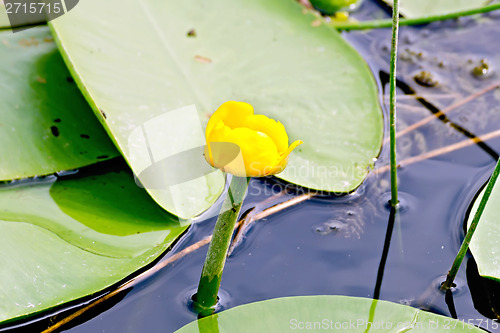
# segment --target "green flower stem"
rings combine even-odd
[[[391,184],[391,206],[395,208],[399,202],[398,197],[397,169],[396,146],[396,74],[397,54],[399,23],[399,0],[393,0],[392,27],[392,39],[391,46],[390,69],[390,83],[389,81],[390,89],[390,162]]]
[[[458,253],[448,274],[446,281],[442,284],[441,289],[444,290],[448,290],[453,286],[453,282],[456,276],[467,251],[469,247],[471,240],[479,222],[481,216],[484,210],[493,188],[498,177],[500,173],[500,160],[499,160],[488,183],[483,196],[480,202],[477,210],[465,236]]]
[[[439,15],[432,15],[415,18],[401,18],[399,22],[400,26],[418,25],[432,22],[458,18],[459,17],[484,13],[500,9],[500,3],[493,4],[478,8]],[[379,28],[388,28],[392,26],[392,19],[384,19],[382,20],[374,20],[358,22],[331,22],[329,25],[339,30],[361,30]]]
[[[220,214],[216,223],[203,268],[197,292],[193,299],[194,301],[194,307],[201,317],[208,316],[214,312],[214,307],[217,302],[217,296],[230,242],[239,213],[243,202],[250,178],[233,176],[227,195],[223,203]]]

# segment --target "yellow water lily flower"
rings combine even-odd
[[[206,133],[207,148],[205,150],[205,158],[209,164],[224,171],[240,177],[259,177],[276,174],[284,170],[287,164],[289,154],[303,141],[297,140],[288,147],[288,136],[283,124],[264,115],[255,115],[253,108],[249,103],[229,101],[220,106],[210,119],[207,126]]]

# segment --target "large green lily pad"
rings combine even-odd
[[[177,333],[201,332],[205,333],[234,332],[242,333],[267,332],[272,333],[298,331],[316,332],[333,331],[366,333],[367,332],[445,332],[445,331],[474,333],[483,331],[475,327],[454,319],[416,309],[411,307],[385,301],[379,301],[363,298],[340,296],[302,296],[296,297],[280,298],[253,303],[236,307],[191,323],[178,330]]]
[[[400,12],[404,17],[412,18],[423,17],[433,15],[442,15],[481,7],[490,3],[490,0],[438,0],[440,1],[432,0],[402,0],[400,3]],[[382,0],[392,6],[393,4],[393,0]]]
[[[481,276],[493,279],[500,281],[500,192],[500,186],[497,181],[491,193],[486,205],[472,239],[469,247],[477,264],[478,270]],[[484,193],[484,189],[476,199],[470,213],[467,226],[469,226],[473,219]]]
[[[200,213],[212,204],[224,187],[221,173],[207,170],[200,146],[204,144],[203,131],[210,115],[225,101],[237,100],[251,103],[258,114],[265,114],[282,122],[289,132],[290,141],[300,139],[305,142],[291,156],[288,168],[277,177],[309,188],[338,192],[350,192],[362,183],[380,149],[383,135],[382,113],[378,104],[377,87],[368,67],[359,54],[342,39],[338,32],[317,20],[313,14],[305,12],[299,3],[289,0],[193,0],[185,1],[163,0],[113,0],[107,1],[87,0],[81,2],[70,12],[50,23],[65,60],[89,102],[133,170],[156,201],[167,210],[182,217],[189,217]],[[158,177],[171,177],[157,182]]]
[[[2,102],[0,108],[0,180],[7,180],[51,174],[59,171],[77,168],[118,156],[119,154],[78,89],[64,63],[50,33],[48,27],[38,27],[14,34],[10,30],[0,31],[0,98]]]
[[[186,228],[179,220],[159,207],[144,190],[138,187],[124,162],[120,167],[106,168],[99,164],[92,174],[68,177],[55,181],[55,177],[48,178],[38,183],[4,186],[0,187],[0,250],[3,254],[0,258],[0,322],[22,317],[98,292],[120,281],[153,261],[165,251]]]

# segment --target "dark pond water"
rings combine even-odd
[[[387,202],[389,198],[389,173],[373,173],[357,191],[349,195],[314,198],[258,221],[247,232],[245,238],[228,259],[222,281],[222,308],[227,308],[271,298],[300,295],[344,295],[383,299],[424,309],[476,324],[495,332],[490,321],[484,316],[489,306],[480,293],[482,281],[474,274],[474,263],[471,258],[462,266],[456,279],[457,287],[450,302],[438,289],[457,252],[463,237],[463,222],[473,199],[491,174],[500,150],[500,137],[479,145],[473,145],[402,167],[399,172],[401,209],[391,224]],[[499,65],[499,14],[489,14],[478,18],[466,18],[418,27],[403,27],[400,34],[399,91],[399,125],[400,129],[495,83],[499,78],[495,71]],[[206,246],[176,261],[134,287],[71,322],[62,329],[73,333],[104,332],[172,332],[197,318],[187,304],[197,285],[207,248]],[[436,119],[399,139],[399,161],[460,142],[474,135],[479,136],[500,128],[499,91],[491,91],[451,112],[443,120]],[[344,33],[344,37],[366,58],[384,92],[388,69],[390,30],[381,30]],[[214,218],[193,225],[162,260],[201,240],[212,232]],[[253,180],[242,211],[247,210],[275,194],[277,180]],[[377,3],[366,0],[355,16],[360,19],[389,18],[388,12]],[[426,88],[413,79],[423,71],[428,72],[438,85]],[[35,332],[48,325],[46,319],[13,328]],[[471,74],[484,57],[489,66],[486,75],[478,77]],[[388,150],[385,146],[375,168],[388,165]],[[286,194],[267,205],[286,200],[297,194]],[[421,98],[417,99],[411,92],[416,92]]]

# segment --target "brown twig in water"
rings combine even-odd
[[[423,106],[417,106],[413,105],[405,104],[400,103],[397,108],[404,109],[411,111],[419,111],[428,110]]]
[[[305,193],[287,201],[278,204],[268,208],[260,212],[255,215],[254,220],[258,220],[262,219],[279,212],[285,209],[293,206],[307,200],[311,199],[314,195],[313,193]]]
[[[210,242],[212,237],[211,235],[175,254],[151,268],[121,285],[107,294],[93,301],[84,307],[59,321],[42,332],[43,333],[48,333],[52,332],[83,314],[89,310],[118,294],[133,286],[139,282],[149,277],[179,259],[180,259],[206,245]]]
[[[468,96],[454,104],[436,113],[431,115],[396,133],[396,139],[428,123],[433,120],[442,116],[464,105],[481,96],[490,91],[494,90],[500,86],[500,82],[497,82],[475,93]],[[384,140],[384,145],[390,140]],[[415,95],[414,94],[415,98],[420,96]]]
[[[470,139],[464,140],[455,144],[451,145],[441,148],[430,151],[426,153],[403,160],[398,163],[398,167],[402,167],[441,155],[469,146],[498,137],[500,137],[500,129],[481,136]],[[376,174],[380,174],[386,172],[391,168],[387,165],[376,169],[371,173]]]
[[[98,305],[126,290],[156,273],[176,261],[210,243],[212,235],[205,238],[175,254],[144,272],[119,286],[115,289],[104,295],[92,301],[87,305],[45,329],[42,333],[51,333],[90,310],[94,308]],[[313,194],[303,194],[287,201],[277,204],[258,213],[252,216],[252,221],[256,221],[264,218],[297,204],[312,198]],[[244,221],[240,220],[236,226],[236,228],[240,227]],[[281,191],[277,196],[282,196]],[[276,196],[270,198],[276,199]]]
[[[227,253],[227,257],[231,256],[232,253],[237,246],[243,241],[243,237],[247,228],[254,220],[255,213],[255,208],[253,208],[250,212],[239,221],[237,226],[235,227],[236,231]]]
[[[421,98],[429,99],[427,98],[439,98],[443,99],[448,98],[453,98],[457,97],[458,94],[454,93],[449,93],[447,94],[407,94],[400,96],[398,96],[398,100],[400,100]],[[388,100],[390,96],[386,94],[384,96],[384,100]]]
[[[278,193],[268,198],[263,201],[256,204],[256,206],[251,209],[247,214],[242,216],[242,219],[238,223],[235,228],[236,232],[234,237],[228,250],[227,257],[231,255],[236,246],[240,244],[243,238],[244,232],[249,224],[254,221],[254,216],[258,210],[263,210],[265,206],[269,203],[274,201],[278,199],[284,195],[286,191],[281,191]]]
[[[237,227],[237,231],[229,249],[227,256],[229,257],[237,246],[242,242],[245,232],[250,224],[258,220],[262,219],[278,212],[307,200],[313,197],[313,194],[307,193],[308,194],[303,194],[287,201],[280,203],[263,210],[259,212],[255,212],[256,210],[249,212],[243,219],[239,221]],[[277,196],[283,195],[283,192],[280,192]],[[276,199],[276,196],[270,198]]]

